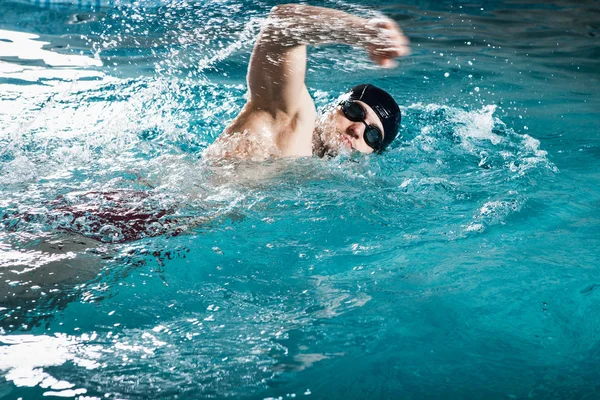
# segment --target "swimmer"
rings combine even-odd
[[[401,115],[398,105],[386,91],[369,84],[362,84],[354,87],[338,102],[319,115],[305,84],[307,45],[338,43],[365,48],[372,61],[383,67],[389,68],[395,65],[394,58],[410,54],[409,42],[395,22],[388,18],[365,19],[341,11],[297,4],[278,5],[273,8],[256,41],[249,64],[247,78],[249,93],[247,102],[239,114],[220,136],[206,151],[208,158],[249,160],[258,161],[278,157],[334,156],[344,152],[381,153],[397,136]]]

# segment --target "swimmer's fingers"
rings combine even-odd
[[[410,47],[404,46],[394,46],[386,47],[374,45],[368,47],[367,50],[370,56],[390,58],[402,57],[410,54]]]
[[[377,46],[373,46],[367,49],[369,56],[373,62],[385,68],[390,68],[396,66],[397,64],[394,59],[398,57],[403,56],[410,54],[410,49],[403,47],[381,48],[375,47]]]
[[[394,58],[410,55],[410,41],[403,33],[396,23],[392,20],[387,18],[378,18],[370,20],[367,24],[367,28],[370,29],[375,38],[366,46],[370,57],[377,64],[384,67],[391,67],[395,65]]]
[[[376,56],[371,55],[370,57],[372,61],[381,67],[386,68],[392,68],[397,66],[397,62],[392,58],[388,57]]]

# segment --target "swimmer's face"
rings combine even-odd
[[[321,138],[324,148],[326,154],[334,155],[356,151],[367,154],[375,152],[365,141],[364,136],[366,125],[361,121],[355,122],[348,119],[341,110],[341,106],[338,105],[323,115],[320,122],[321,126]],[[357,103],[365,110],[366,114],[365,121],[367,125],[375,125],[385,135],[383,125],[372,108],[362,101],[354,100]]]

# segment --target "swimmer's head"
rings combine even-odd
[[[370,84],[363,84],[354,87],[349,92],[342,96],[340,101],[334,107],[330,107],[322,116],[318,124],[320,140],[321,154],[337,155],[341,152],[350,152],[354,150],[364,153],[380,153],[387,148],[397,136],[401,118],[400,110],[394,99],[385,91]]]

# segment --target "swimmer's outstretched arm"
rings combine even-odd
[[[306,70],[306,45],[314,45],[332,43],[345,44],[364,48],[374,62],[384,67],[392,67],[394,63],[393,59],[410,53],[409,42],[394,21],[386,18],[366,19],[337,10],[294,4],[288,4],[274,7],[261,31],[254,48],[250,62],[247,79],[250,93],[248,107],[269,112],[276,120],[282,112],[294,120],[299,118],[304,109],[315,108],[304,83]]]

